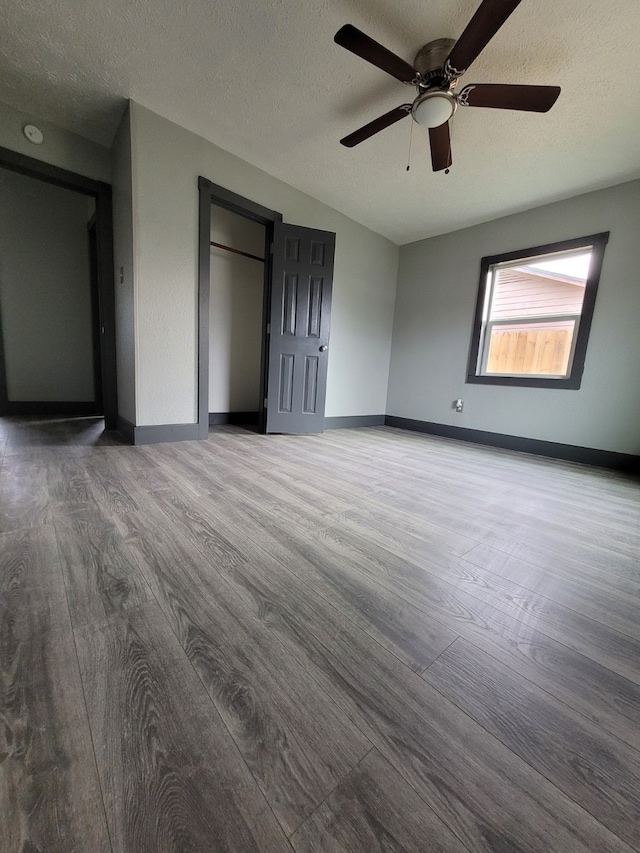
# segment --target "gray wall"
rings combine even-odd
[[[0,168],[0,299],[8,396],[10,401],[90,401],[94,400],[89,253],[87,229],[89,214],[88,197]]]
[[[383,413],[385,405],[399,247],[343,215],[139,105],[132,102],[133,203],[135,258],[137,424],[195,423],[197,394],[197,307],[198,175],[202,176],[264,206],[282,212],[285,221],[336,232],[337,238],[326,414],[332,416]]]
[[[109,149],[49,123],[36,116],[18,110],[0,103],[0,146],[96,180],[110,182],[111,176],[110,154]],[[44,133],[44,142],[38,146],[31,143],[24,137],[22,130],[25,124],[34,124]]]
[[[401,247],[387,406],[387,414],[426,421],[633,454],[640,453],[640,407],[638,401],[640,369],[640,286],[637,257],[640,216],[640,182],[636,181],[524,212],[453,233]],[[596,233],[611,231],[598,293],[581,390],[533,389],[465,384],[481,257]],[[465,400],[464,414],[453,413],[452,401],[459,397]]]
[[[259,407],[264,267],[263,263],[211,246],[210,339],[209,412],[257,412]],[[212,209],[211,240],[264,258],[265,227],[214,205]]]
[[[112,152],[112,174],[114,250],[114,276],[116,315],[116,331],[118,414],[132,424],[136,423],[135,355],[134,246],[130,121],[128,109],[115,136]]]

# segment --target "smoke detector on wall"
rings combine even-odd
[[[23,127],[23,133],[27,140],[34,144],[38,145],[42,144],[44,138],[43,134],[39,128],[32,124],[28,124]]]

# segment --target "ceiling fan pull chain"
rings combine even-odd
[[[414,123],[412,120],[410,127],[410,137],[409,141],[408,160],[406,170],[408,172],[410,171],[410,167],[411,151],[412,144],[413,128]]]

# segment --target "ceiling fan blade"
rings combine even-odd
[[[522,0],[483,0],[469,23],[451,51],[445,65],[445,71],[450,79],[461,76],[465,72],[519,4]]]
[[[429,129],[429,134],[432,165],[433,171],[440,171],[448,168],[452,165],[451,148],[450,131],[449,122],[445,123],[437,127]]]
[[[560,87],[554,86],[540,86],[497,84],[479,84],[465,86],[456,97],[460,106],[482,107],[539,112],[547,112],[554,105],[561,91]]]
[[[340,29],[333,38],[335,42],[358,56],[405,83],[411,83],[418,74],[412,66],[372,39],[353,25],[347,24]]]
[[[407,104],[394,109],[376,119],[354,132],[340,140],[341,144],[350,148],[359,144],[384,129],[399,121],[410,113],[411,105]]]

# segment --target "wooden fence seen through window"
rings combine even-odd
[[[492,329],[486,372],[490,374],[543,375],[564,376],[567,372],[572,340],[572,329],[536,329],[503,331]]]

